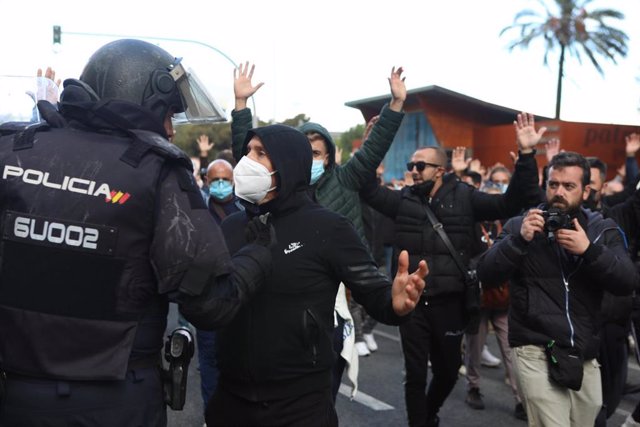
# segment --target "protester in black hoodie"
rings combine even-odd
[[[244,228],[251,217],[261,215],[273,228],[277,243],[272,247],[273,271],[252,304],[246,305],[228,327],[220,331],[218,348],[220,373],[219,387],[207,407],[206,425],[338,425],[331,391],[331,369],[337,356],[332,347],[334,301],[341,280],[350,289],[352,294],[379,322],[398,325],[413,309],[423,289],[427,266],[423,260],[414,274],[407,273],[408,253],[402,253],[399,260],[400,267],[393,283],[379,272],[374,261],[350,221],[312,201],[308,194],[312,156],[310,144],[304,134],[288,126],[273,125],[250,130],[244,142],[246,154],[235,168],[236,194],[246,201],[247,210],[229,217],[221,224],[231,253],[245,245]]]

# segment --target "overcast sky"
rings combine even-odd
[[[52,65],[61,77],[78,77],[91,53],[114,37],[71,34],[86,33],[160,37],[199,41],[217,49],[237,63],[249,60],[257,65],[254,80],[266,82],[254,98],[257,115],[263,120],[282,120],[304,113],[333,132],[341,132],[364,121],[359,111],[345,106],[345,102],[387,94],[391,66],[404,66],[408,89],[437,85],[489,102],[552,117],[555,110],[557,55],[551,54],[549,68],[542,64],[543,49],[540,42],[526,51],[508,52],[505,46],[516,34],[499,37],[500,29],[511,24],[516,13],[525,8],[541,9],[537,0],[418,0],[228,1],[159,1],[113,0],[101,2],[63,0],[35,6],[33,2],[0,0],[3,22],[0,26],[0,48],[3,56],[0,74],[32,75],[37,68]],[[604,60],[605,78],[601,77],[585,57],[582,65],[570,57],[566,65],[561,119],[567,120],[640,125],[640,24],[640,2],[636,0],[594,0],[589,7],[611,7],[626,13],[626,21],[612,24],[626,31],[630,38],[628,56],[614,65]],[[174,55],[184,57],[183,63],[193,68],[221,105],[229,111],[233,106],[233,64],[215,50],[188,42],[155,42]],[[62,26],[62,43],[56,53],[52,47],[52,25]]]

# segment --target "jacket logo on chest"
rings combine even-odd
[[[287,254],[288,254],[304,246],[304,245],[299,242],[294,242],[290,243],[287,249],[284,249],[284,253]]]
[[[5,181],[11,177],[21,178],[24,183],[28,184],[35,185],[92,196],[104,196],[106,203],[113,203],[124,204],[130,197],[129,193],[111,189],[107,183],[103,183],[99,184],[94,181],[75,177],[64,176],[61,182],[54,182],[50,177],[49,172],[45,172],[33,169],[24,169],[18,166],[5,165],[2,177]]]

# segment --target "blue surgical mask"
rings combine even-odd
[[[313,161],[311,169],[311,176],[310,183],[311,185],[315,184],[318,180],[323,174],[325,170],[324,164],[324,160],[313,160]]]
[[[497,183],[498,187],[500,190],[502,194],[506,193],[508,187],[508,183]]]
[[[223,200],[232,194],[233,190],[233,185],[228,181],[223,179],[219,179],[214,181],[209,184],[209,194],[213,197],[218,200]]]

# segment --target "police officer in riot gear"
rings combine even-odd
[[[13,123],[0,127],[0,357],[0,425],[160,426],[166,425],[166,415],[159,364],[169,302],[177,302],[184,317],[200,329],[213,329],[229,321],[260,285],[271,267],[269,223],[256,222],[248,232],[250,243],[231,258],[218,227],[209,214],[193,178],[190,159],[166,139],[173,136],[172,114],[185,113],[188,119],[211,118],[217,109],[178,60],[155,45],[136,40],[117,40],[99,49],[89,60],[79,80],[66,80],[58,111],[43,100],[38,106],[44,121],[26,127]]]

